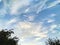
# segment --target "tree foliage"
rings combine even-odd
[[[45,44],[48,45],[60,45],[60,40],[58,39],[48,39],[47,43]]]
[[[19,39],[15,37],[11,38],[11,34],[15,32],[11,31],[7,31],[4,30],[0,31],[0,45],[17,45],[17,41],[19,40],[16,39]]]

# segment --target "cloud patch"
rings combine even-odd
[[[47,37],[47,33],[43,31],[42,31],[44,27],[42,27],[42,24],[38,23],[37,25],[37,23],[25,22],[19,22],[16,27],[17,30],[15,30],[15,33],[18,29],[20,31],[15,34],[20,33],[20,35],[18,35],[19,37],[25,39],[31,37],[31,38],[35,36],[38,37],[42,38],[46,38]]]
[[[21,9],[19,8],[22,8],[24,6],[28,6],[30,1],[28,0],[15,0],[17,1],[12,1],[11,7],[10,11],[12,15],[18,14],[19,11],[17,11]]]

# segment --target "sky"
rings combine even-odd
[[[56,37],[60,39],[60,0],[0,0],[0,29],[15,29],[13,30],[15,34],[13,35],[12,36],[12,37],[17,36],[19,39],[18,45],[21,45],[19,44],[24,45],[46,45],[45,42],[46,42],[48,38],[52,38],[52,39],[56,38]]]

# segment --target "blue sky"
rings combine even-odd
[[[49,38],[53,38],[52,39],[57,37],[60,38],[60,0],[0,0],[0,29],[14,29],[13,32],[14,30],[15,34],[11,36],[17,36],[19,39],[18,45],[21,45],[19,44],[24,45],[45,45],[45,41]]]

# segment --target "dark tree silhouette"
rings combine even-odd
[[[18,40],[16,39],[19,39],[15,37],[11,38],[11,34],[15,32],[11,31],[7,31],[3,30],[1,31],[0,32],[0,45],[17,45]]]
[[[47,40],[46,45],[60,45],[60,40],[58,39],[48,39],[48,42]]]

